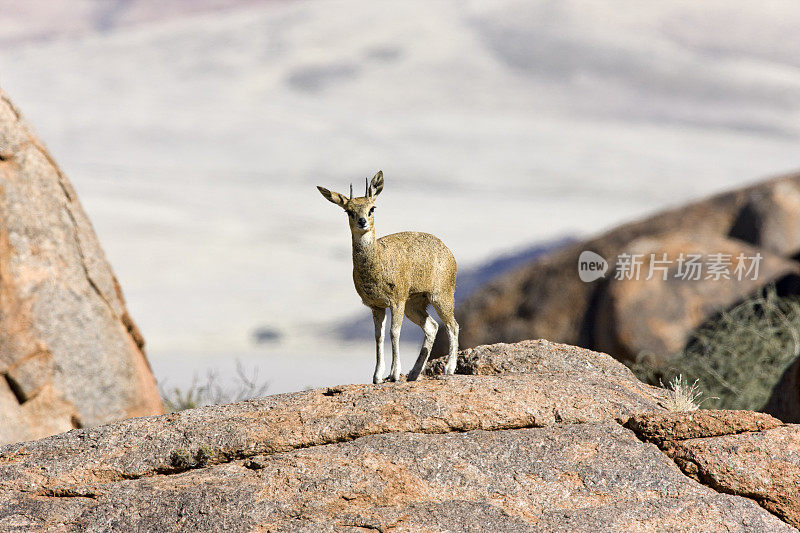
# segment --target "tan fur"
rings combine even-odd
[[[399,336],[403,314],[424,330],[425,337],[417,362],[407,378],[415,381],[424,368],[439,325],[427,313],[428,304],[432,305],[447,328],[450,341],[450,350],[445,372],[450,374],[454,373],[457,350],[458,326],[453,315],[455,285],[457,269],[453,253],[436,237],[427,233],[404,232],[388,235],[376,240],[374,225],[375,200],[384,187],[383,173],[379,171],[366,186],[365,196],[352,198],[318,187],[325,198],[347,211],[352,239],[354,285],[364,304],[372,309],[375,327],[377,361],[373,382],[382,383],[385,310],[389,308],[392,313],[391,339],[392,343],[392,368],[387,380],[396,381],[400,379]]]

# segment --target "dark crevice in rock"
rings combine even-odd
[[[36,364],[36,360],[41,358],[52,360],[52,355],[48,349],[40,343],[37,343],[37,347],[12,363],[11,367],[6,368],[5,377],[18,402],[22,404],[36,397],[42,390],[46,384],[52,382],[52,375],[48,376],[45,369],[33,370],[25,369],[25,364]],[[37,373],[38,377],[35,381],[31,381],[31,373]],[[19,372],[22,367],[22,376]]]
[[[752,430],[745,429],[741,430],[736,430],[724,433],[712,435],[699,436],[695,437],[682,438],[668,439],[663,441],[666,445],[670,442],[680,442],[690,440],[698,440],[713,439],[725,436],[739,435],[743,434],[752,433],[758,433],[764,430]],[[651,441],[646,442],[652,442],[656,445],[658,443]]]
[[[243,464],[244,467],[251,470],[262,470],[265,466],[264,462],[260,460],[257,457],[246,460]]]
[[[69,202],[74,202],[74,196],[66,185],[65,182],[65,176],[47,149],[39,142],[31,138],[29,142],[34,146],[34,148],[42,154],[57,174],[59,185]]]
[[[120,319],[128,333],[133,339],[140,351],[144,351],[145,343],[143,336],[131,317],[127,311],[125,311]],[[146,360],[149,369],[150,367],[149,360]],[[120,294],[119,297],[120,301],[124,301],[123,300]]]
[[[62,179],[59,179],[59,185],[66,197],[70,203],[72,200],[72,196],[70,192],[65,185]],[[59,178],[60,176],[60,171],[59,173]]]
[[[336,438],[322,439],[316,442],[306,443],[280,449],[271,449],[270,443],[246,450],[230,450],[220,449],[214,450],[209,447],[200,446],[194,454],[185,449],[174,449],[170,454],[169,463],[164,463],[151,469],[140,472],[104,471],[102,478],[111,483],[160,476],[167,476],[180,474],[188,471],[228,464],[238,461],[246,461],[242,466],[251,470],[258,470],[263,468],[263,462],[258,460],[258,456],[270,456],[293,451],[356,441],[361,438],[394,432],[388,431],[356,433]],[[533,422],[529,424],[517,424],[501,425],[484,431],[504,431],[547,427]],[[419,434],[433,434],[462,433],[476,430],[473,428],[450,427],[448,431],[402,431],[402,433]]]
[[[90,274],[80,238],[78,223],[69,204],[72,200],[71,196],[63,181],[59,171],[59,183],[67,198],[68,203],[65,207],[66,212],[69,217],[73,227],[76,246],[84,273],[88,283],[93,290],[104,303],[114,319],[120,322],[128,335],[132,340],[143,355],[144,340],[138,329],[126,311],[122,317],[118,316],[113,306],[106,296],[101,290]],[[147,363],[149,369],[149,361]]]
[[[24,404],[26,401],[26,397],[23,391],[18,383],[8,374],[3,374],[3,378],[4,377],[10,389],[14,395],[16,399],[19,404]]]
[[[62,498],[83,498],[96,499],[99,495],[90,489],[82,489],[74,487],[60,487],[56,488],[48,488],[38,492],[39,495],[47,497]]]
[[[761,218],[756,208],[751,201],[746,204],[739,212],[734,221],[731,228],[728,233],[728,236],[756,246],[760,245],[759,220]]]
[[[75,414],[72,414],[70,418],[70,422],[73,428],[75,429],[79,429],[83,428],[83,424],[78,414],[74,413]]]
[[[702,469],[699,464],[687,458],[676,456],[669,452],[670,443],[691,440],[711,439],[729,435],[735,435],[747,433],[757,433],[764,430],[733,430],[729,432],[699,437],[660,439],[655,439],[642,432],[631,419],[621,425],[632,432],[641,442],[654,445],[667,457],[672,460],[683,474],[695,481],[721,494],[737,496],[752,500],[761,507],[787,524],[791,525],[786,516],[778,510],[771,507],[770,502],[757,494],[746,492],[737,492],[718,483],[712,475]]]
[[[586,309],[581,318],[578,333],[577,345],[590,349],[597,345],[596,332],[597,327],[596,322],[597,314],[602,302],[602,299],[609,281],[604,278],[601,278],[588,296],[588,303]]]
[[[788,518],[780,509],[773,506],[771,501],[758,494],[750,492],[738,492],[718,483],[714,477],[700,467],[696,462],[685,459],[679,461],[677,457],[673,459],[682,472],[710,488],[720,493],[746,498],[755,502],[764,509],[772,514],[787,524],[792,525]],[[697,472],[694,476],[686,472]]]
[[[84,252],[80,240],[78,224],[70,208],[67,205],[66,211],[71,221],[74,231],[76,247],[81,261],[81,265],[84,271],[86,279],[91,287],[94,291],[106,305],[113,316],[119,320],[111,304],[99,288],[98,286],[89,273]]]
[[[380,526],[370,524],[362,523],[338,523],[337,525],[338,527],[359,529],[361,530],[376,531],[383,532],[386,530]]]

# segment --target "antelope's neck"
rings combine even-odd
[[[379,257],[378,248],[375,237],[374,228],[370,231],[360,235],[352,234],[352,245],[353,263],[355,271],[365,272],[373,269],[379,262]]]

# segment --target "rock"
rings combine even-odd
[[[674,351],[685,337],[686,329],[711,317],[742,296],[743,288],[733,283],[715,285],[721,293],[711,305],[697,305],[707,288],[685,288],[693,302],[662,309],[657,298],[645,308],[628,307],[626,313],[636,317],[638,323],[660,322],[658,313],[670,321],[656,328],[635,327],[628,321],[605,315],[606,307],[629,292],[631,300],[646,300],[633,295],[639,288],[628,288],[631,282],[610,282],[618,254],[629,252],[632,244],[662,253],[679,253],[679,239],[684,239],[694,248],[703,243],[702,251],[709,254],[722,252],[710,247],[723,243],[726,250],[754,250],[770,257],[773,269],[748,289],[756,289],[775,279],[794,293],[800,292],[796,274],[781,275],[797,267],[793,257],[800,248],[800,172],[716,196],[617,227],[597,237],[566,246],[497,279],[477,290],[458,307],[456,313],[460,326],[460,347],[466,348],[484,344],[542,338],[608,352],[615,357],[629,358],[633,352],[643,351],[666,357],[665,350]],[[609,261],[610,271],[605,278],[587,284],[579,279],[577,268],[579,255],[586,250],[594,251]],[[676,283],[667,285],[645,289],[648,295],[669,296]],[[439,355],[446,353],[448,340],[440,333],[432,353]],[[695,313],[678,317],[676,331],[670,331],[675,313]],[[656,250],[662,243],[670,249]],[[643,246],[650,238],[654,246]]]
[[[397,433],[374,435],[352,441],[258,457],[258,470],[242,459],[204,469],[75,487],[55,487],[4,499],[5,516],[0,519],[2,528],[57,528],[66,518],[73,530],[96,531],[111,529],[160,531],[171,530],[290,531],[423,530],[446,531],[645,531],[658,524],[658,531],[683,531],[688,523],[698,530],[759,531],[789,531],[793,530],[748,500],[718,493],[683,476],[673,463],[654,447],[643,446],[631,432],[609,422],[560,427],[437,434]]]
[[[766,412],[787,423],[800,423],[800,358],[798,358],[787,368],[776,385],[773,389],[771,395],[762,411]]]
[[[40,347],[27,356],[17,361],[12,365],[8,367],[5,375],[7,383],[16,397],[23,403],[36,397],[46,385],[52,382],[54,373],[54,363],[51,353],[47,349]]]
[[[518,368],[523,369],[526,361],[536,361],[537,372],[476,376],[451,376],[380,386],[351,385],[271,396],[263,399],[205,409],[193,409],[155,418],[135,418],[111,426],[75,431],[53,437],[59,444],[54,449],[47,440],[10,445],[0,452],[0,489],[17,489],[50,481],[76,479],[91,482],[101,472],[100,479],[126,479],[181,469],[181,464],[190,465],[199,445],[210,447],[208,463],[225,461],[233,457],[281,452],[303,447],[320,446],[371,435],[394,432],[440,433],[549,426],[558,423],[578,423],[614,420],[623,422],[637,412],[661,411],[667,400],[667,391],[639,383],[628,369],[605,354],[548,343],[530,342],[508,347],[507,359],[519,359]],[[5,460],[22,455],[26,463],[39,464],[48,474],[11,467]],[[91,442],[94,453],[87,457],[84,448]],[[503,347],[486,347],[502,356]]]
[[[657,394],[660,402],[665,391],[641,383],[629,369],[606,354],[568,345],[550,342],[543,339],[539,339],[510,344],[502,343],[480,346],[461,351],[457,360],[456,374],[473,375],[522,374],[567,376],[571,379],[592,378],[596,379],[600,377],[608,381],[604,386],[609,387],[621,385],[628,389],[636,390],[643,395]],[[438,376],[443,373],[445,361],[440,358],[431,362],[425,373],[431,376]]]
[[[771,254],[786,257],[792,257],[800,253],[800,187],[795,181],[779,181],[772,187],[767,187],[762,190],[755,189],[735,220],[730,232],[730,236],[752,244]]]
[[[143,340],[126,309],[120,288],[71,185],[5,94],[0,91],[0,375],[0,439],[2,443],[32,439],[83,426],[91,426],[128,417],[162,413],[161,401],[143,349]]]
[[[693,332],[709,318],[722,310],[731,308],[768,284],[800,273],[800,267],[797,263],[749,246],[737,240],[713,236],[686,236],[679,234],[668,234],[663,236],[642,238],[631,241],[626,248],[628,253],[643,255],[642,275],[640,279],[608,280],[604,289],[598,296],[593,335],[595,348],[613,354],[620,360],[636,361],[643,354],[650,356],[652,364],[667,360],[683,351]],[[706,255],[712,252],[730,257],[729,278],[710,278],[704,273],[696,280],[684,280],[680,276],[678,259],[693,254]],[[761,253],[757,274],[744,275],[751,262],[745,259],[741,263],[744,269],[738,274],[734,273],[738,257],[749,258]],[[657,261],[669,261],[666,272],[656,270],[665,263],[653,263],[653,276],[648,280],[653,255]]]
[[[694,439],[675,443],[670,449],[669,454],[679,465],[683,464],[685,469],[690,469],[706,484],[719,491],[745,495],[757,501],[765,508],[795,527],[800,528],[800,507],[797,502],[800,494],[800,430],[797,426],[785,426],[756,433],[743,433],[718,437],[711,439]]]
[[[603,354],[541,341],[481,347],[463,353],[458,368],[476,374],[379,385],[351,385],[274,396],[225,406],[212,406],[160,416],[133,419],[0,448],[0,529],[103,530],[355,531],[359,529],[461,531],[653,531],[795,531],[750,499],[717,491],[684,474],[667,455],[621,424],[631,419],[664,414],[665,392],[636,382],[627,368]]]
[[[686,474],[723,493],[744,495],[756,501],[763,507],[795,527],[800,527],[800,507],[797,502],[800,497],[800,426],[784,425],[767,415],[737,411],[696,411],[691,413],[649,414],[632,417],[627,424],[644,439],[658,444],[661,449],[677,463]]]
[[[715,410],[698,410],[690,412],[650,413],[640,413],[630,418],[626,425],[647,441],[659,444],[671,441],[706,438],[748,432],[758,432],[785,425],[780,421],[766,414],[749,411]]]

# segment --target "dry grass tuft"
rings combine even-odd
[[[222,386],[219,377],[215,371],[211,370],[207,373],[206,380],[201,384],[195,376],[190,387],[185,390],[177,387],[160,390],[166,412],[175,412],[203,406],[230,403],[259,397],[263,396],[268,388],[269,382],[259,382],[257,366],[250,373],[246,372],[241,362],[237,360],[237,382],[233,388]]]
[[[682,375],[678,375],[671,380],[665,388],[671,393],[670,401],[667,405],[668,410],[678,412],[687,412],[697,410],[702,402],[698,403],[699,398],[703,394],[698,385],[699,380],[697,379],[690,385],[688,381],[684,381]]]

